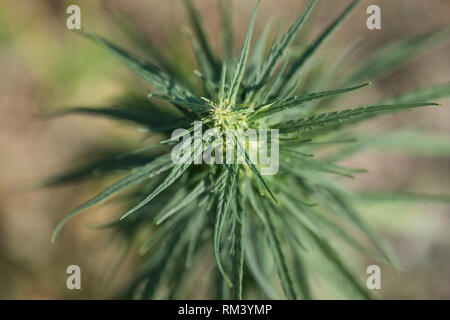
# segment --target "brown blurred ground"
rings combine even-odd
[[[125,142],[130,135],[136,142],[139,137],[127,128],[104,121],[76,117],[44,122],[34,120],[37,114],[65,105],[96,105],[122,92],[121,78],[130,76],[129,72],[116,64],[114,58],[65,29],[65,8],[71,1],[42,1],[25,0],[0,2],[0,108],[1,112],[0,123],[0,298],[15,299],[106,298],[125,285],[135,269],[132,256],[113,282],[106,286],[104,277],[108,267],[121,251],[120,242],[111,242],[107,232],[84,229],[86,223],[107,220],[110,206],[90,211],[69,223],[55,244],[50,244],[50,235],[61,217],[91,194],[101,189],[102,185],[96,182],[54,189],[34,189],[35,185],[50,175],[62,170],[75,161],[86,148],[101,144],[112,145]],[[400,212],[394,221],[373,215],[373,221],[393,245],[408,270],[399,274],[389,270],[385,274],[381,296],[387,298],[450,298],[450,260],[449,207],[418,205]],[[426,31],[450,21],[450,2],[446,0],[386,0],[382,1],[365,1],[330,42],[334,47],[345,48],[354,38],[361,37],[371,40],[367,52],[391,40]],[[370,172],[359,177],[356,184],[362,187],[416,190],[450,194],[450,161],[406,157],[401,155],[386,156],[368,152],[351,160],[359,167],[368,168]],[[373,86],[369,95],[359,97],[360,101],[394,94],[400,91],[449,81],[450,61],[450,48],[447,44]],[[107,2],[119,5],[161,46],[168,46],[166,38],[182,39],[180,26],[188,23],[180,1],[124,0]],[[416,111],[404,117],[395,117],[384,120],[382,125],[393,127],[424,118],[427,128],[450,134],[450,105],[447,99],[441,109],[433,112]],[[262,5],[257,26],[259,31],[270,17],[286,26],[298,15],[306,1],[282,0],[265,0]],[[83,25],[114,39],[101,1],[75,1],[81,6]],[[316,35],[349,1],[321,0],[313,30]],[[242,43],[253,1],[235,1],[236,43]],[[218,33],[217,1],[197,1],[212,36]],[[382,31],[370,31],[365,28],[365,8],[373,2],[382,7]],[[65,288],[65,269],[70,263],[81,266],[83,290],[74,292]],[[183,38],[177,50],[184,50],[186,43]]]

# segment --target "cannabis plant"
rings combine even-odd
[[[273,37],[270,23],[252,45],[253,32],[259,1],[251,18],[245,39],[237,54],[232,53],[231,3],[221,2],[223,52],[219,55],[214,52],[197,10],[190,0],[184,0],[194,32],[186,30],[197,60],[197,69],[187,75],[183,62],[175,63],[148,41],[136,27],[116,15],[126,34],[142,48],[153,63],[143,59],[102,37],[84,29],[78,33],[104,47],[149,84],[153,91],[124,96],[112,107],[77,107],[62,112],[106,117],[135,123],[140,128],[144,127],[151,138],[160,140],[132,151],[125,150],[103,155],[101,160],[56,177],[49,184],[71,181],[80,177],[126,171],[126,175],[68,214],[57,227],[53,235],[53,241],[67,221],[84,210],[122,192],[128,208],[114,221],[98,227],[115,229],[127,239],[131,251],[138,246],[142,259],[140,270],[124,297],[143,298],[187,298],[187,292],[199,270],[208,284],[208,297],[241,299],[245,297],[279,299],[312,299],[316,281],[323,275],[348,297],[370,298],[364,284],[353,272],[336,247],[337,238],[378,260],[398,265],[389,249],[356,210],[357,203],[369,196],[348,191],[343,181],[364,170],[344,167],[340,161],[367,146],[381,143],[381,136],[355,124],[384,114],[421,107],[438,106],[433,101],[450,94],[449,83],[402,94],[363,106],[343,108],[335,103],[341,95],[350,95],[352,91],[365,89],[373,81],[396,69],[415,55],[448,39],[449,31],[445,29],[393,43],[369,56],[364,62],[348,64],[358,46],[352,45],[339,58],[327,59],[320,49],[361,1],[355,0],[309,44],[305,45],[309,17],[318,1],[312,0],[286,32]],[[227,129],[260,129],[279,130],[279,171],[272,175],[262,175],[265,164],[251,161],[247,149],[254,142],[239,134],[230,140],[224,135]],[[187,142],[193,146],[183,153],[187,161],[175,164],[172,153],[181,136],[173,133],[181,128],[194,133],[195,121],[200,121],[204,129],[215,129],[221,136],[213,141]],[[232,145],[241,162],[219,164],[194,162],[211,144]],[[422,137],[417,131],[404,129],[389,135],[389,140],[398,146]],[[368,247],[361,242],[356,227],[374,244]],[[445,196],[421,195],[422,199],[447,200]],[[389,194],[370,194],[372,198]],[[409,194],[402,194],[402,198],[414,198]]]

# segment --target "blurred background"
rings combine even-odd
[[[194,60],[188,41],[181,30],[189,23],[181,0],[115,0],[111,1],[89,0],[23,0],[19,1],[0,1],[0,195],[0,299],[101,299],[115,296],[132,279],[137,267],[137,253],[131,251],[117,272],[110,273],[115,261],[124,255],[126,249],[120,239],[112,238],[110,232],[87,229],[86,224],[108,221],[114,208],[114,202],[92,209],[69,222],[55,243],[50,243],[50,237],[55,226],[66,213],[105,187],[105,180],[91,180],[56,188],[39,188],[40,184],[47,178],[82,161],[99,146],[112,149],[137,145],[144,136],[130,126],[113,123],[107,120],[75,116],[43,121],[38,116],[69,106],[98,106],[125,92],[137,78],[105,51],[66,28],[66,7],[72,3],[80,6],[83,26],[127,47],[129,43],[110,17],[111,8],[123,10],[156,45],[174,59]],[[394,249],[405,268],[401,273],[382,265],[382,288],[376,295],[388,299],[450,299],[450,208],[444,205],[411,203],[388,203],[362,208],[364,215]],[[450,20],[450,2],[446,0],[365,0],[327,44],[330,59],[359,38],[365,42],[360,57],[387,43],[447,25]],[[450,157],[408,156],[401,153],[368,151],[349,160],[350,164],[369,169],[350,184],[352,188],[450,194]],[[352,104],[394,95],[399,92],[450,81],[450,40],[410,62],[395,73],[376,82],[362,96],[352,95]],[[424,128],[450,137],[450,100],[442,100],[443,107],[431,110],[420,110],[371,122],[371,126],[395,128],[418,122]],[[300,14],[307,2],[303,0],[264,0],[258,14],[256,29],[260,32],[269,19],[285,28]],[[319,0],[310,32],[315,36],[347,5],[350,1]],[[254,1],[233,1],[234,42],[239,45],[245,35]],[[219,46],[219,24],[218,0],[196,0],[212,40]],[[72,264],[80,265],[82,273],[82,290],[69,291],[66,287],[66,267]],[[382,12],[382,30],[366,29],[366,8],[371,4],[380,5]],[[366,276],[366,266],[375,262],[356,255],[351,264],[363,280]],[[324,298],[334,298],[333,294],[324,294]]]

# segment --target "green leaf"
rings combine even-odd
[[[293,64],[289,71],[284,78],[284,85],[288,84],[292,79],[308,60],[316,51],[327,38],[330,37],[337,28],[348,16],[352,11],[362,0],[354,0],[341,14],[335,21],[328,26],[310,46],[308,46],[301,56],[296,59]],[[283,87],[281,87],[279,91],[280,92]]]
[[[157,244],[159,240],[161,240],[171,232],[179,223],[190,211],[188,210],[181,210],[178,215],[177,215],[166,223],[157,229],[157,231],[150,236],[139,248],[139,253],[142,255],[146,254],[151,248]],[[178,200],[178,198],[183,196],[183,192],[179,192],[185,190],[181,189],[175,193],[174,198]]]
[[[251,233],[255,226],[253,225],[248,228],[247,223],[245,230],[244,236],[246,237],[245,258],[246,266],[260,288],[267,298],[274,300],[280,299],[273,288],[273,285],[264,272],[261,264],[258,258],[260,258],[256,249],[255,245],[259,243],[257,240],[250,237]]]
[[[295,248],[296,252],[293,256],[294,264],[294,271],[296,275],[296,279],[299,284],[300,289],[303,296],[303,299],[307,300],[311,300],[312,296],[309,281],[309,277],[306,270],[305,266],[307,261],[303,261],[303,259],[300,253],[298,248]]]
[[[223,277],[230,287],[232,287],[232,283],[229,278],[224,269],[221,261],[220,252],[220,246],[221,236],[223,229],[225,217],[228,211],[233,192],[234,185],[236,180],[237,170],[232,168],[224,167],[224,174],[220,180],[219,184],[217,206],[215,223],[214,230],[214,251],[216,263],[219,270]]]
[[[80,34],[92,40],[103,47],[107,49],[122,61],[125,65],[151,84],[157,89],[170,96],[180,98],[192,97],[192,94],[185,88],[175,80],[173,79],[166,73],[155,65],[150,63],[123,49],[109,41],[95,34],[85,31],[79,31]]]
[[[191,234],[191,239],[190,237],[186,258],[186,262],[185,264],[186,268],[190,268],[193,264],[194,256],[196,252],[195,250],[198,242],[203,232],[205,227],[204,223],[206,219],[207,202],[204,204],[198,204],[202,206],[201,207],[197,214],[198,216],[193,223]],[[207,201],[208,197],[205,198]]]
[[[286,99],[280,100],[275,100],[274,102],[267,104],[267,107],[261,106],[256,108],[257,112],[249,116],[249,120],[256,120],[273,115],[273,114],[304,105],[304,104],[317,99],[321,99],[327,97],[340,94],[359,89],[366,86],[371,83],[366,83],[353,87],[347,88],[329,91],[320,92],[316,93],[312,93],[300,96],[292,97]]]
[[[369,119],[382,114],[395,112],[396,111],[412,108],[428,106],[439,106],[435,103],[412,103],[410,104],[399,104],[385,105],[367,106],[320,114],[312,117],[282,123],[280,127],[280,133],[287,133],[291,132],[302,133],[310,133],[314,131],[329,129],[333,128],[333,130],[342,126]]]
[[[335,153],[327,156],[323,161],[330,161],[335,162],[350,157],[356,153],[360,152],[367,148],[382,150],[383,152],[402,153],[419,156],[437,158],[435,157],[450,158],[450,139],[449,135],[443,134],[432,133],[422,130],[410,128],[405,128],[391,133],[382,134],[377,132],[372,132],[358,135],[358,139],[348,147],[341,149]]]
[[[327,60],[331,61],[330,65],[325,66],[327,77],[321,77],[315,81],[309,89],[314,91],[326,89],[332,84],[336,86],[343,82],[341,79],[343,73],[345,73],[348,67],[348,61],[351,61],[354,57],[357,50],[361,45],[363,41],[360,39],[356,39],[340,54],[336,58],[334,53],[329,54]],[[330,107],[340,96],[334,96],[321,101],[317,101],[309,105],[303,110],[305,114],[313,114],[318,112],[318,110],[324,110]],[[341,85],[345,87],[345,83]],[[427,100],[419,100],[423,102]]]
[[[359,252],[366,254],[371,257],[375,258],[382,261],[386,261],[386,259],[377,254],[374,253],[363,246],[359,241],[355,239],[344,229],[330,219],[327,213],[325,213],[321,210],[313,210],[316,208],[303,204],[298,198],[298,190],[291,188],[285,188],[284,191],[289,195],[288,197],[284,196],[281,200],[288,210],[292,212],[298,221],[305,227],[306,227],[318,237],[325,239],[329,238],[329,236],[326,232],[326,228],[345,241]]]
[[[207,79],[213,79],[215,76],[215,72],[211,66],[208,60],[200,46],[197,40],[193,35],[190,30],[186,29],[187,30],[183,30],[189,39],[193,50],[197,60],[198,65],[202,73],[205,74]]]
[[[178,211],[183,208],[197,198],[206,190],[205,182],[203,179],[190,193],[185,196],[183,200],[179,202],[176,206],[167,211],[163,211],[156,219],[156,224],[159,225]]]
[[[244,76],[246,64],[247,62],[254,25],[256,17],[256,13],[257,11],[261,0],[258,0],[257,4],[254,10],[248,30],[246,38],[242,49],[240,58],[235,70],[233,79],[231,83],[229,95],[228,94],[230,104],[233,105],[235,104],[237,94],[239,90],[242,80]]]
[[[211,48],[210,43],[203,28],[201,18],[197,10],[193,4],[191,0],[184,0],[185,4],[196,34],[199,40],[201,48],[202,48],[209,63],[211,67],[215,72],[217,78],[219,74],[219,65],[215,57]]]
[[[169,233],[169,237],[159,252],[159,255],[152,255],[143,267],[143,271],[139,278],[142,280],[145,279],[147,280],[145,284],[144,290],[139,290],[142,299],[149,299],[153,298],[158,288],[158,285],[162,282],[164,273],[170,263],[170,259],[173,258],[173,254],[176,250],[178,244],[181,240],[182,233],[178,232]]]
[[[388,201],[410,202],[414,202],[435,203],[450,204],[450,195],[446,194],[426,194],[403,192],[376,192],[372,191],[370,192],[359,193],[358,197],[365,201],[369,201],[377,203],[382,202]]]
[[[186,99],[173,98],[162,95],[155,93],[151,93],[150,95],[149,93],[149,98],[154,97],[172,103],[173,105],[181,107],[190,112],[195,112],[199,113],[207,111],[209,108],[208,106],[204,104],[201,100],[196,100],[190,101]]]
[[[320,249],[322,253],[335,268],[336,270],[340,272],[352,287],[358,295],[365,299],[371,299],[371,297],[363,286],[361,285],[359,280],[353,274],[340,257],[337,251],[333,248],[329,242],[319,237],[312,232],[307,228],[306,229],[309,233]]]
[[[289,64],[289,57],[285,56],[283,64],[280,69],[278,73],[272,82],[266,86],[264,90],[261,90],[257,92],[252,97],[251,104],[257,105],[261,104],[263,106],[267,104],[267,100],[273,95],[273,93],[277,91],[282,79],[282,77],[287,68]]]
[[[124,215],[121,216],[120,220],[127,218],[131,214],[143,207],[159,194],[166,189],[171,185],[188,169],[191,164],[188,164],[181,164],[175,165],[171,172],[161,184],[149,195],[137,205],[131,209],[127,211]]]
[[[450,82],[426,88],[415,90],[410,92],[402,93],[393,97],[382,100],[378,102],[384,104],[389,103],[411,103],[417,101],[429,101],[436,100],[449,97],[450,95]]]
[[[370,226],[353,208],[351,199],[348,197],[346,197],[344,193],[337,190],[333,190],[330,188],[325,188],[329,194],[329,196],[325,196],[323,203],[337,213],[341,215],[350,221],[368,236],[373,242],[379,248],[386,259],[396,267],[399,267],[399,263],[389,247],[385,243],[379,236]]]
[[[219,0],[221,16],[222,34],[222,48],[225,62],[230,62],[232,55],[233,44],[232,23],[232,12],[233,14],[232,5],[232,0]]]
[[[173,167],[172,171],[169,174],[165,179],[158,187],[136,206],[126,212],[120,219],[121,221],[127,217],[131,214],[135,212],[147,204],[159,194],[166,189],[171,185],[192,165],[192,161],[200,154],[203,152],[204,144],[200,143],[199,145],[195,145],[195,140],[194,145],[191,149],[191,156],[192,156],[190,161],[186,161],[186,163],[177,164],[171,163]]]
[[[218,99],[220,104],[222,104],[224,103],[225,93],[225,87],[226,77],[227,67],[225,63],[222,65],[221,76],[219,86],[219,90]]]
[[[298,297],[294,287],[294,282],[292,278],[290,269],[284,253],[282,242],[277,233],[272,216],[274,214],[271,210],[263,210],[267,223],[267,233],[269,237],[273,251],[274,257],[276,262],[278,274],[280,278],[284,293],[289,300],[294,300],[298,299]]]
[[[51,240],[53,243],[60,230],[68,220],[88,208],[106,199],[120,191],[143,181],[151,178],[170,168],[173,165],[167,155],[164,155],[155,160],[150,164],[138,169],[133,170],[131,174],[113,184],[93,198],[69,213],[57,226],[52,236]]]
[[[243,282],[244,262],[244,239],[243,235],[244,229],[244,223],[245,219],[244,215],[245,211],[245,202],[243,188],[242,183],[238,188],[239,192],[236,193],[237,200],[236,201],[237,208],[236,209],[236,217],[234,223],[234,263],[233,261],[234,272],[233,283],[235,299],[242,300],[242,286]]]
[[[434,48],[438,45],[444,45],[450,38],[450,27],[436,29],[435,30],[411,39],[403,39],[399,41],[396,41],[376,51],[371,55],[347,78],[349,82],[357,82],[378,77],[389,74],[403,66],[407,61],[415,57],[419,54]]]
[[[110,14],[114,21],[113,21],[116,26],[117,24],[123,33],[136,45],[140,48],[160,66],[170,74],[175,76],[179,74],[177,69],[173,68],[175,64],[171,64],[165,56],[163,52],[159,51],[155,44],[144,34],[143,30],[139,29],[137,25],[132,22],[132,18],[125,14],[124,10],[119,10],[110,5],[106,5],[107,12]]]
[[[116,120],[129,121],[148,127],[150,130],[158,132],[166,132],[172,130],[181,126],[187,122],[182,119],[177,121],[172,124],[162,124],[156,125],[154,117],[151,114],[138,111],[115,107],[72,107],[68,109],[51,115],[49,116],[52,117],[62,116],[75,114],[99,116],[111,118]]]
[[[67,183],[74,183],[82,179],[90,177],[97,177],[124,170],[130,170],[134,168],[140,167],[152,161],[156,157],[152,156],[140,156],[134,155],[126,158],[120,158],[118,151],[114,151],[105,149],[98,148],[95,150],[87,150],[82,154],[81,158],[94,158],[85,164],[77,166],[73,168],[46,179],[41,186],[46,187],[56,186]],[[102,156],[97,157],[97,153]]]
[[[276,203],[278,203],[278,201],[274,193],[273,193],[263,177],[259,171],[254,164],[250,161],[248,153],[242,145],[238,138],[236,140],[238,147],[238,148],[244,157],[245,160],[247,164],[250,168],[253,173],[261,183],[275,202]]]
[[[311,160],[302,156],[294,159],[296,163],[292,164],[293,161],[289,158],[285,160],[283,158],[282,161],[283,161],[281,165],[283,169],[289,172],[296,174],[300,172],[304,173],[308,171],[314,173],[314,171],[319,172],[334,174],[344,177],[349,178],[354,178],[353,176],[341,170],[335,166],[333,166],[328,163]]]
[[[265,24],[264,28],[255,42],[254,46],[253,46],[251,55],[249,59],[247,74],[249,76],[243,81],[246,81],[246,86],[250,87],[251,83],[250,78],[254,77],[256,73],[262,66],[264,62],[266,46],[267,45],[269,33],[272,29],[272,20],[268,20]]]
[[[281,39],[273,45],[269,54],[260,72],[257,73],[256,88],[260,89],[268,80],[272,74],[281,58],[282,58],[298,31],[302,26],[306,20],[313,8],[317,1],[318,0],[311,0],[307,7],[304,11]]]

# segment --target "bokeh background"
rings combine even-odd
[[[23,0],[19,1],[1,0],[0,7],[0,299],[101,299],[115,296],[132,279],[137,267],[137,253],[129,252],[119,270],[114,272],[114,263],[127,252],[121,240],[111,236],[110,232],[87,229],[86,224],[107,221],[114,209],[114,202],[91,210],[71,221],[54,244],[50,244],[50,236],[55,226],[64,215],[91,195],[105,187],[105,181],[97,179],[56,188],[42,188],[38,187],[46,178],[84,161],[96,147],[112,148],[136,146],[144,136],[130,126],[113,124],[109,121],[77,116],[44,121],[39,116],[69,106],[84,105],[91,106],[101,105],[128,89],[136,77],[105,51],[66,28],[66,6],[77,3],[81,8],[83,25],[128,47],[129,41],[118,30],[109,13],[111,7],[122,10],[172,59],[194,60],[188,41],[180,30],[189,24],[181,0],[71,0]],[[450,208],[444,205],[395,202],[363,208],[363,212],[370,222],[392,246],[406,269],[400,272],[382,265],[382,289],[376,295],[388,299],[450,299]],[[386,43],[446,25],[450,22],[450,2],[446,0],[372,0],[363,2],[325,47],[337,53],[358,38],[364,40],[364,47],[358,59]],[[450,194],[450,157],[407,156],[399,152],[368,151],[351,159],[351,164],[369,169],[349,187]],[[412,61],[388,77],[376,82],[362,96],[352,95],[352,102],[367,101],[421,87],[450,81],[450,41]],[[450,100],[443,100],[441,108],[417,111],[373,121],[372,126],[392,128],[419,123],[424,128],[450,138]],[[285,28],[299,15],[306,2],[302,0],[263,0],[256,29],[261,30],[269,19]],[[350,1],[320,0],[310,32],[317,35]],[[242,43],[254,1],[234,1],[233,18],[236,44]],[[219,46],[219,23],[218,0],[197,0],[197,4],[203,14],[211,38]],[[382,9],[382,30],[370,31],[365,27],[366,9],[369,4],[378,4]],[[66,287],[66,267],[72,264],[80,265],[82,272],[82,290],[69,291]],[[375,263],[368,258],[350,255],[354,269],[365,280],[365,266]],[[336,296],[324,293],[325,299]],[[200,297],[193,291],[192,298]]]

